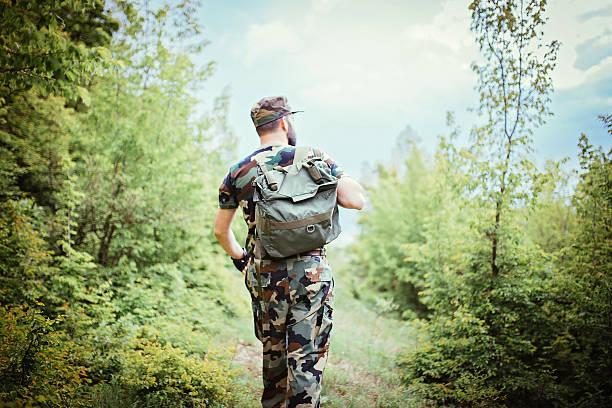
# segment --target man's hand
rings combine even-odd
[[[246,249],[243,248],[243,255],[242,257],[237,259],[231,257],[232,261],[234,265],[240,272],[244,274],[249,261],[248,256]]]
[[[246,249],[241,247],[236,240],[231,230],[231,224],[234,218],[237,209],[226,210],[220,209],[217,214],[214,226],[214,232],[216,237],[230,257],[234,265],[240,272],[244,274],[249,261]]]

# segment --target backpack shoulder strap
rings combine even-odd
[[[293,163],[296,164],[300,163],[306,159],[308,155],[310,148],[306,146],[297,146],[295,150]]]
[[[310,147],[306,146],[300,146],[296,147],[294,155],[293,164],[295,164],[298,171],[298,173],[301,169],[303,162],[308,158],[308,154],[311,149]]]
[[[266,164],[261,161],[256,157],[253,157],[253,160],[255,160],[257,164],[258,168],[264,175],[266,179],[266,181],[269,187],[272,191],[277,191],[278,189],[278,184],[268,170]]]

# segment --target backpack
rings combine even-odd
[[[253,180],[255,209],[256,243],[255,257],[261,259],[264,252],[273,258],[283,258],[319,248],[337,238],[341,231],[339,220],[337,200],[337,189],[338,179],[332,175],[330,167],[320,156],[307,159],[308,147],[296,147],[293,164],[285,167],[279,166],[269,169],[263,161],[258,160],[259,175]]]

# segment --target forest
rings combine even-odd
[[[259,350],[253,335],[249,299],[242,279],[212,234],[220,183],[237,153],[238,140],[227,120],[229,93],[202,102],[193,95],[216,72],[214,57],[202,65],[199,58],[208,43],[195,16],[198,4],[189,0],[155,6],[141,0],[6,0],[0,7],[0,407],[256,407],[261,389]],[[447,130],[431,154],[409,137],[398,138],[395,160],[377,164],[367,185],[368,205],[359,218],[359,235],[349,246],[329,248],[339,284],[337,323],[323,389],[322,407],[607,407],[612,405],[612,174],[611,151],[591,144],[588,134],[575,135],[579,152],[574,169],[563,159],[538,166],[532,158],[535,130],[551,118],[552,77],[560,43],[545,39],[547,1],[473,0],[469,6],[472,32],[483,59],[472,64],[480,100],[474,101],[480,121],[467,130],[470,144],[463,148],[457,141],[463,133],[451,111],[446,114]],[[612,136],[612,113],[601,111],[600,124]],[[245,234],[243,225],[234,225],[240,241]]]

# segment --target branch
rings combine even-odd
[[[23,72],[31,70],[35,68],[35,66],[31,66],[27,67],[23,67],[5,68],[0,68],[0,73],[15,72]]]
[[[524,35],[523,30],[524,19],[523,18],[523,0],[520,1],[521,7],[521,17],[520,26],[521,30],[520,35],[519,50],[519,67],[518,90],[518,97],[515,122],[513,128],[511,132],[508,136],[508,142],[511,143],[512,138],[515,132],[518,122],[520,113],[522,93],[522,52]]]
[[[506,85],[505,87],[506,77],[503,62],[503,55],[499,56],[492,45],[487,34],[486,38],[489,49],[498,60],[501,71],[502,87],[502,91],[504,103],[503,111],[504,115],[504,133],[508,138],[507,125],[507,106]]]

